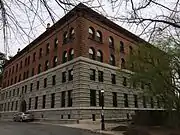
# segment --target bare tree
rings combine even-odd
[[[117,12],[120,6],[123,10],[124,8],[124,14],[122,11],[121,14],[117,13],[116,15],[112,17],[116,20],[127,23],[132,24],[133,27],[138,27],[136,28],[139,32],[140,37],[142,35],[150,41],[152,42],[157,40],[159,38],[163,38],[163,36],[172,36],[173,34],[174,39],[179,39],[179,36],[177,35],[180,31],[180,5],[179,0],[163,1],[165,0],[114,0],[109,0],[109,2],[112,6],[112,9]]]

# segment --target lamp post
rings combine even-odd
[[[104,90],[102,88],[101,93],[101,104],[102,108],[101,113],[101,130],[105,130],[104,116]]]

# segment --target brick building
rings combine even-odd
[[[13,113],[17,111],[32,111],[35,115],[36,118],[63,119],[92,119],[92,117],[100,118],[101,110],[101,95],[100,91],[104,89],[105,119],[120,118],[126,118],[132,115],[135,110],[148,110],[157,109],[157,103],[154,99],[146,100],[146,97],[140,97],[135,89],[145,89],[144,84],[133,86],[128,82],[128,78],[131,71],[125,69],[127,56],[131,53],[133,49],[137,49],[138,43],[146,42],[145,41],[114,23],[91,9],[82,4],[79,4],[56,23],[52,27],[48,27],[45,32],[22,50],[18,52],[15,56],[6,63],[3,75],[3,87],[1,91],[0,104],[1,116],[5,118],[11,118]]]

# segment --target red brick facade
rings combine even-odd
[[[49,68],[53,68],[54,66],[55,55],[57,58],[57,65],[62,64],[63,62],[63,57],[64,51],[67,51],[68,61],[70,58],[70,50],[74,49],[74,54],[73,58],[81,56],[85,57],[89,57],[89,48],[93,49],[95,54],[95,58],[97,61],[97,52],[99,49],[102,54],[103,58],[102,59],[104,63],[110,63],[110,56],[114,55],[115,59],[115,63],[117,67],[121,63],[122,59],[126,59],[127,54],[133,49],[136,48],[136,43],[142,40],[131,33],[118,26],[92,10],[81,4],[80,4],[71,11],[59,21],[47,30],[34,41],[20,52],[16,56],[6,63],[3,75],[3,88],[9,86],[27,78],[32,76],[32,74],[38,74],[39,65],[41,65],[41,72],[45,71],[45,64],[47,60],[49,63]],[[89,32],[90,26],[94,31],[94,37],[92,38]],[[119,51],[121,42],[124,44],[124,52]],[[97,41],[101,39],[95,34],[99,31],[102,39],[102,41]],[[49,43],[50,49],[48,54],[46,53],[47,47]],[[58,41],[57,47],[55,49],[55,42],[56,38]],[[113,43],[109,44],[109,39],[110,35]],[[67,31],[67,39],[64,39],[65,33]],[[40,58],[40,50],[42,47],[42,55]],[[33,61],[34,54],[36,52],[35,59]],[[22,68],[21,65],[21,60],[22,62]]]

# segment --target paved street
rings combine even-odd
[[[79,129],[76,129],[68,127],[64,127],[52,125],[37,124],[33,123],[29,123],[11,122],[0,122],[0,135],[95,135],[95,133],[90,133],[90,132]]]

